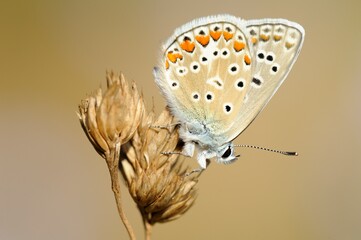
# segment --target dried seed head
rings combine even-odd
[[[112,72],[107,73],[107,89],[103,94],[101,89],[98,89],[95,94],[82,101],[79,107],[79,114],[78,114],[82,127],[93,146],[100,155],[105,158],[112,148],[114,149],[121,144],[128,141],[133,135],[141,121],[145,109],[142,97],[138,92],[134,82],[130,89],[122,74],[117,75]]]
[[[183,165],[183,157],[177,154],[166,155],[161,152],[179,152],[182,146],[178,146],[179,142],[178,128],[174,122],[174,118],[167,109],[155,120],[153,112],[146,114],[143,100],[134,83],[130,89],[122,74],[121,76],[111,73],[107,75],[107,90],[103,93],[100,88],[93,95],[82,101],[79,107],[79,118],[82,126],[87,136],[99,154],[106,159],[110,172],[112,181],[112,187],[119,205],[120,188],[118,174],[118,161],[120,162],[119,167],[132,197],[136,203],[146,224],[151,224],[170,221],[180,216],[190,208],[195,200],[196,191],[194,187],[198,180],[199,174],[186,175],[191,170]],[[124,216],[120,214],[122,218],[124,223]],[[118,210],[123,208],[118,205]]]
[[[129,142],[122,146],[121,162],[123,173],[127,181],[130,193],[141,212],[145,221],[151,224],[158,222],[166,222],[177,218],[187,211],[192,205],[195,199],[196,192],[194,188],[199,175],[195,174],[186,177],[187,168],[183,167],[183,157],[176,154],[165,155],[161,152],[175,151],[179,151],[177,146],[179,139],[177,128],[173,121],[173,116],[171,116],[168,110],[165,110],[155,122],[152,114],[144,118],[133,137]],[[166,128],[152,127],[148,126],[163,126]]]

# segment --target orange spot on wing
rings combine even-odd
[[[177,53],[173,53],[173,51],[171,51],[167,53],[167,57],[172,63],[176,63],[177,59],[178,59],[182,60],[183,58],[183,57],[181,54]]]
[[[223,31],[223,35],[226,41],[230,40],[233,36],[233,34],[226,31]]]
[[[260,39],[264,41],[268,41],[270,37],[268,34],[268,36],[264,34],[261,34],[260,37]]]
[[[251,60],[249,56],[246,54],[244,57],[244,62],[247,64],[245,65],[250,65],[251,64]]]
[[[208,45],[210,38],[209,34],[208,36],[199,35],[194,38],[204,47]]]
[[[165,62],[165,68],[168,69],[169,69],[169,63],[167,59]]]
[[[287,49],[289,49],[294,46],[294,43],[285,42],[287,43],[285,45]]]
[[[213,40],[216,41],[220,38],[221,34],[221,31],[210,31],[210,34]]]
[[[282,36],[277,35],[273,35],[275,36],[273,37],[275,41],[277,41],[281,40]]]
[[[251,41],[252,41],[253,44],[256,44],[258,40],[257,39],[256,37],[252,37]]]
[[[238,41],[234,41],[234,46],[233,46],[236,52],[238,52],[244,49],[245,47],[245,43]]]
[[[195,44],[192,42],[188,40],[183,41],[180,45],[180,46],[183,50],[191,53],[191,51],[192,53],[195,47]]]

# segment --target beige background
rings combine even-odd
[[[180,219],[170,223],[154,226],[153,239],[241,239],[259,240],[313,239],[361,239],[361,142],[360,133],[361,108],[361,55],[360,4],[355,1],[329,1],[311,0],[293,1],[269,0],[247,1],[196,1],[192,0],[174,1],[80,1],[9,1],[0,2],[0,152],[0,239],[8,240],[23,239],[88,239],[127,239],[126,231],[120,223],[110,187],[106,165],[88,142],[80,127],[75,112],[81,99],[99,86],[105,86],[105,69],[122,70],[129,79],[135,80],[144,93],[150,110],[153,97],[158,113],[165,105],[153,81],[152,67],[156,64],[159,45],[179,26],[194,18],[219,13],[229,13],[246,19],[272,17],[282,17],[298,22],[307,30],[304,47],[286,82],[258,118],[236,142],[298,151],[300,156],[295,158],[249,149],[239,149],[243,156],[233,165],[226,166],[213,163],[200,180],[198,199],[192,209]],[[128,195],[125,200],[126,211],[141,240],[143,233],[140,217]]]

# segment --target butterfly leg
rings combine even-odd
[[[150,125],[149,128],[158,129],[166,129],[170,131],[171,129],[172,128],[178,125],[178,123],[172,123],[174,124],[160,125]]]
[[[186,142],[184,146],[183,145],[182,154],[185,156],[189,157],[193,157],[195,149],[195,143],[193,142]]]
[[[192,174],[197,173],[201,174],[206,168],[204,168],[200,167],[200,168],[193,169],[193,170],[185,174],[186,177],[191,175]],[[206,166],[207,168],[210,164],[212,162],[208,159],[206,159]]]
[[[169,155],[174,154],[183,155],[183,153],[181,152],[161,152],[161,154],[165,155]]]
[[[177,154],[182,155],[186,157],[193,157],[195,148],[195,144],[192,142],[187,142],[183,147],[182,151],[180,152],[162,152],[162,154],[168,155],[173,154]]]
[[[199,152],[201,153],[198,153],[197,159],[198,163],[203,170],[206,169],[207,165],[207,159],[204,153],[203,152]]]

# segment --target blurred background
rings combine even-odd
[[[100,86],[105,86],[105,70],[122,71],[129,80],[135,80],[143,92],[150,110],[153,102],[158,113],[166,106],[153,81],[152,68],[156,65],[161,44],[179,26],[195,18],[220,13],[227,13],[247,19],[262,18],[285,18],[300,23],[307,30],[304,47],[288,78],[261,114],[235,142],[300,152],[300,156],[296,158],[250,149],[238,149],[243,156],[232,165],[211,164],[200,180],[198,198],[191,210],[178,220],[165,224],[157,224],[153,230],[153,239],[278,239],[306,239],[310,240],[337,239],[361,239],[361,93],[361,58],[360,3],[356,1],[323,1],[319,0],[287,1],[280,0],[238,1],[195,1],[191,0],[177,1],[95,1],[3,0],[0,4],[0,152],[0,239],[8,240],[27,239],[127,239],[127,234],[119,219],[105,162],[94,150],[81,129],[76,113],[79,101]],[[140,216],[124,188],[123,191],[125,209],[139,239],[143,239],[143,229]]]

